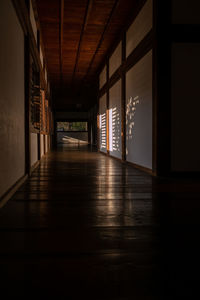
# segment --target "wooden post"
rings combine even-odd
[[[109,89],[107,89],[106,98],[106,140],[107,150],[107,154],[109,154]],[[108,84],[109,80],[109,61],[108,59],[106,66],[107,66],[106,71],[106,84]]]
[[[122,151],[122,160],[125,161],[126,161],[126,73],[124,72],[122,73],[121,82],[121,133]],[[126,34],[124,33],[122,40],[122,65],[126,60]]]
[[[25,62],[24,60],[25,76],[25,103],[24,101],[25,109],[25,172],[26,174],[30,174],[30,127],[30,74],[31,70],[30,61],[30,47],[29,36],[27,35],[25,36],[24,45],[24,56]]]

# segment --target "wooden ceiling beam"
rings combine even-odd
[[[72,76],[71,86],[73,83],[74,79],[77,68],[80,55],[81,47],[83,36],[87,26],[88,20],[91,10],[93,2],[93,0],[88,0],[87,3],[86,7],[85,12],[82,28],[81,30],[79,42],[77,51],[75,64]]]
[[[59,32],[59,47],[60,53],[59,57],[60,63],[60,85],[62,85],[63,77],[63,38],[64,22],[64,0],[60,0],[60,15]]]
[[[83,84],[86,79],[91,69],[92,65],[99,50],[103,41],[107,30],[111,22],[111,20],[120,1],[121,0],[115,0],[115,2],[109,16],[104,28],[103,32],[100,39],[94,54],[91,60],[89,65],[85,76],[84,77],[82,83],[83,81]]]

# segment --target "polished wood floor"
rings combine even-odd
[[[198,179],[173,179],[155,178],[119,161],[101,154],[84,146],[80,147],[74,146],[62,148],[45,156],[40,165],[34,172],[31,177],[17,192],[14,196],[0,211],[0,257],[1,293],[6,292],[7,297],[17,297],[22,296],[28,299],[49,299],[52,295],[54,299],[113,299],[117,300],[164,299],[200,299],[193,295],[200,283],[199,276],[195,275],[195,271],[199,271],[199,248],[198,243],[199,239],[200,187]]]

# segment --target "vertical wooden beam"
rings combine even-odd
[[[26,174],[30,174],[30,126],[30,74],[31,70],[30,57],[30,44],[29,37],[27,34],[24,39],[24,68],[25,90],[25,172]]]
[[[121,83],[121,133],[122,151],[122,160],[125,161],[126,161],[126,74],[125,69],[123,73],[122,72]],[[124,33],[122,39],[122,65],[126,60],[126,33]]]
[[[106,95],[106,140],[107,150],[107,154],[109,154],[109,90],[108,88]],[[106,83],[110,82],[109,81],[109,58],[106,64]]]

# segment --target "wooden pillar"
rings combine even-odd
[[[122,160],[125,161],[126,161],[126,75],[125,70],[122,74],[121,81],[121,133],[122,151]],[[126,60],[126,33],[124,33],[122,40],[122,65]]]
[[[97,115],[97,121],[96,119],[97,123],[97,148],[99,152],[100,149],[100,124],[99,109],[99,100],[98,98],[98,102]]]
[[[106,96],[106,138],[107,150],[107,154],[109,154],[109,89],[107,89]],[[108,85],[109,79],[109,61],[108,59],[106,66],[107,66],[106,71],[106,82]]]
[[[25,53],[24,54],[25,60],[24,64],[25,68],[25,113],[25,172],[26,174],[30,174],[30,167],[31,169],[30,162],[30,115],[30,75],[31,70],[30,61],[30,45],[29,36],[27,35],[25,36],[24,45],[24,49]]]

